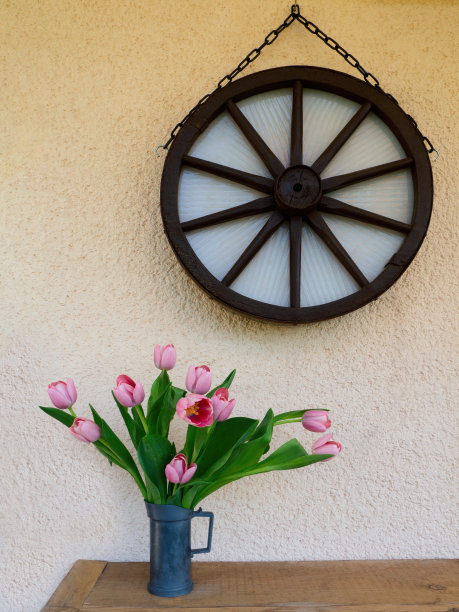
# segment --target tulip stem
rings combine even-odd
[[[287,420],[300,418],[301,419],[305,412],[305,410],[298,410],[296,411],[292,411],[281,413],[277,415],[275,415],[274,420],[274,424],[278,424],[278,422],[288,421]]]
[[[148,435],[149,432],[148,427],[141,405],[136,405],[134,408],[136,411],[141,421],[146,434]]]
[[[77,418],[77,416],[74,411],[72,407],[73,406],[69,406],[68,408],[71,415],[75,418]]]
[[[302,422],[302,418],[294,418],[292,419],[287,419],[280,421],[274,422],[274,426],[286,424],[291,423]]]

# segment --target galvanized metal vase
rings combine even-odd
[[[145,502],[148,515],[150,519],[150,580],[148,584],[148,591],[155,595],[165,597],[173,597],[189,593],[193,588],[193,583],[191,577],[191,559],[194,554],[207,553],[211,550],[213,523],[213,512],[204,512],[200,509],[196,511],[173,505],[158,505]],[[191,519],[197,517],[209,517],[209,525],[207,547],[198,549],[191,549]]]

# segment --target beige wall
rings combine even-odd
[[[213,560],[324,559],[453,556],[453,379],[455,332],[454,228],[458,210],[455,160],[457,71],[453,56],[459,9],[452,0],[300,2],[304,13],[356,55],[402,103],[442,152],[434,171],[436,194],[431,227],[418,256],[399,282],[376,302],[347,316],[318,324],[288,327],[250,320],[211,301],[184,273],[168,245],[162,229],[159,210],[159,184],[163,162],[153,151],[190,107],[286,16],[290,3],[277,0],[3,0],[2,5],[4,80],[1,91],[3,116],[2,271],[5,302],[1,321],[5,372],[1,386],[1,481],[0,611],[38,611],[76,559],[146,560],[148,552],[147,522],[142,500],[130,479],[37,410],[37,403],[47,403],[46,384],[60,377],[74,376],[79,394],[78,411],[88,417],[87,402],[91,400],[121,433],[123,427],[109,396],[117,373],[126,372],[148,384],[153,378],[153,343],[174,341],[180,353],[175,379],[181,381],[189,363],[208,362],[219,378],[234,366],[240,371],[234,387],[238,412],[259,418],[269,404],[276,409],[323,406],[333,408],[334,433],[345,449],[338,460],[301,471],[260,476],[228,486],[204,502],[216,515]],[[295,23],[247,72],[290,64],[318,65],[354,73],[342,60]],[[278,433],[278,442],[296,435],[309,447],[315,437],[293,425]],[[177,423],[173,432],[181,439],[184,429]]]

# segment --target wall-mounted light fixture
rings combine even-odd
[[[165,147],[172,143],[165,162],[161,190],[161,207],[165,230],[174,251],[186,270],[211,296],[240,311],[266,319],[296,323],[323,320],[353,311],[378,297],[398,279],[414,257],[426,234],[431,214],[433,191],[431,167],[424,138],[413,121],[379,86],[377,80],[358,65],[366,81],[333,70],[304,66],[291,66],[263,71],[232,81],[243,68],[236,69],[225,84],[201,101],[177,127]],[[290,19],[308,23],[293,5]],[[270,34],[250,61],[254,58],[282,27]]]

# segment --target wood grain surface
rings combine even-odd
[[[196,612],[332,612],[459,612],[459,576],[457,560],[348,561],[306,562],[256,562],[252,563],[204,562],[193,564],[194,590],[188,595],[176,598],[160,598],[149,594],[146,587],[149,575],[149,563],[119,563],[80,560],[76,562],[42,612],[72,611],[79,612],[137,612],[145,610],[163,610],[170,612],[189,610]]]

